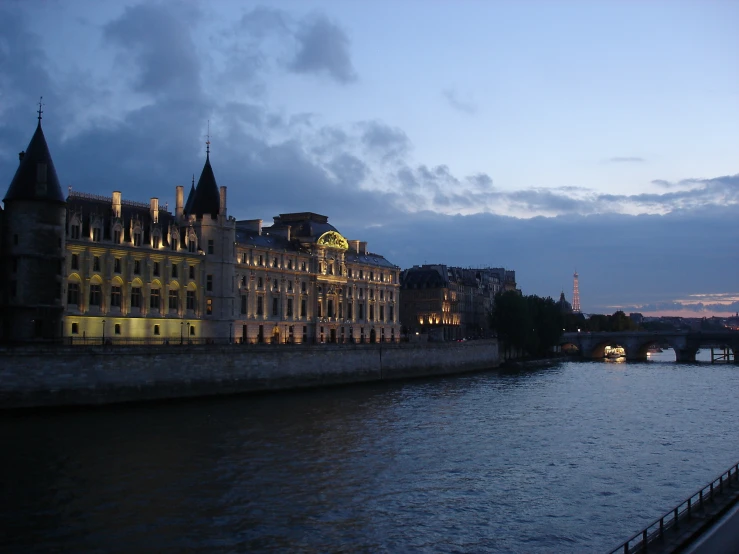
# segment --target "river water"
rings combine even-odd
[[[0,414],[0,498],[0,550],[15,552],[231,552],[254,551],[330,552],[594,552],[610,550],[739,460],[736,415],[739,411],[739,366],[650,361],[646,363],[567,362],[550,368],[490,371],[460,376],[315,390],[71,410]]]

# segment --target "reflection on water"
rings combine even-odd
[[[535,552],[608,550],[739,460],[733,437],[739,400],[732,392],[739,384],[739,368],[729,365],[650,363],[565,363],[548,369],[495,371],[455,377],[320,390],[28,414],[4,414],[0,419],[2,495],[0,547],[24,552],[38,550],[128,552],[133,551],[456,551]],[[675,359],[668,351],[654,356]]]

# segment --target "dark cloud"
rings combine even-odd
[[[191,23],[187,16],[192,14],[187,10],[173,9],[173,6],[149,3],[126,7],[119,18],[104,26],[104,37],[118,47],[122,53],[116,58],[120,67],[125,68],[133,61],[133,83],[135,91],[153,94],[168,94],[184,98],[200,92],[200,63],[196,48],[191,36]]]
[[[410,140],[402,129],[390,126],[378,121],[363,123],[360,127],[363,129],[361,140],[368,150],[386,160],[397,159],[401,158],[406,155],[410,147]]]
[[[475,175],[474,175],[467,178],[475,187],[483,191],[492,191],[493,187],[493,182],[492,178],[488,175],[484,173],[480,173]]]
[[[291,33],[291,18],[285,11],[264,6],[258,6],[243,15],[240,21],[240,25],[241,31],[248,33],[251,37],[262,39],[267,37],[272,34],[286,34]]]
[[[608,162],[613,163],[641,163],[647,161],[641,157],[637,157],[631,156],[633,157],[612,157],[608,159]]]
[[[478,106],[470,100],[464,100],[460,99],[456,91],[452,89],[446,89],[442,93],[448,104],[453,108],[458,111],[468,115],[475,115],[478,111]]]
[[[325,15],[319,14],[301,22],[295,37],[298,42],[298,50],[294,58],[288,65],[289,69],[297,73],[324,73],[340,83],[346,84],[355,81],[357,77],[351,61],[349,50],[350,43],[345,33],[339,26],[328,19]]]

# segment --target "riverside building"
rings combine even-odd
[[[108,197],[71,190],[65,199],[42,130],[40,109],[38,126],[20,162],[0,210],[0,338],[6,341],[101,338],[106,342],[171,342],[224,340],[249,343],[358,342],[399,341],[399,269],[380,255],[367,252],[366,242],[345,239],[323,215],[311,213],[280,214],[268,228],[259,220],[238,221],[227,213],[227,187],[218,187],[206,147],[206,161],[196,186],[194,178],[186,201],[183,186],[176,186],[174,213],[153,197],[147,203],[127,200],[120,190]]]

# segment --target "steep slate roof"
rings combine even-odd
[[[291,229],[291,237],[299,238],[308,242],[315,241],[328,231],[339,232],[334,226],[328,223],[328,217],[311,212],[299,212],[301,213],[281,214],[273,219],[276,227],[289,225]]]
[[[193,178],[190,191],[186,202],[184,208],[184,213],[189,215],[191,212],[194,195],[195,191],[194,176],[193,174]]]
[[[4,202],[16,200],[33,200],[58,203],[64,203],[65,201],[50,153],[45,139],[40,120],[38,125],[21,161],[5,197]],[[37,165],[41,163],[46,163],[46,187],[39,189],[37,185]]]
[[[115,218],[112,207],[112,199],[101,196],[74,191],[67,197],[68,213],[66,224],[68,233],[73,213],[81,218],[82,236],[89,236],[91,223],[90,216],[94,215],[100,217],[102,221],[102,241],[112,240],[111,231]],[[126,243],[131,241],[131,220],[137,220],[141,222],[144,244],[148,243],[155,227],[160,227],[162,243],[165,247],[170,247],[168,230],[171,224],[177,224],[175,216],[171,212],[160,209],[158,213],[158,223],[154,225],[149,206],[143,203],[121,200],[121,221],[124,234],[123,238]],[[183,225],[179,225],[179,249],[186,249],[184,240],[187,227]]]
[[[193,196],[190,210],[185,210],[187,215],[196,214],[199,218],[206,214],[210,214],[214,217],[217,216],[220,210],[220,196],[218,188],[209,159],[209,152],[206,156],[206,161]],[[190,202],[190,198],[188,198],[188,205]]]
[[[404,271],[401,275],[401,289],[443,288],[449,286],[449,282],[443,277],[437,268],[419,267],[414,267]]]

